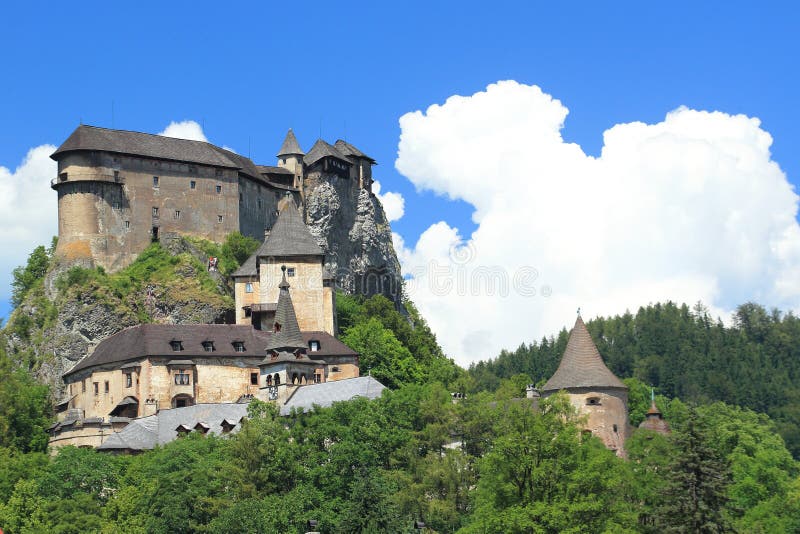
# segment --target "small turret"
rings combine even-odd
[[[646,414],[646,418],[639,426],[640,429],[646,429],[665,435],[670,434],[671,430],[667,422],[664,420],[663,415],[658,408],[655,403],[653,390],[651,388],[651,405]]]
[[[284,168],[294,173],[295,177],[294,187],[302,187],[303,167],[303,158],[305,154],[302,150],[292,129],[290,127],[280,149],[277,155],[279,167]]]

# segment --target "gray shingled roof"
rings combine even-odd
[[[300,146],[292,129],[290,128],[287,133],[287,134],[277,155],[279,157],[286,155],[305,155]]]
[[[280,290],[274,320],[275,324],[280,325],[280,331],[272,334],[266,346],[266,351],[286,351],[293,352],[297,350],[304,350],[308,347],[302,337],[294,308],[289,291],[289,285],[286,279],[286,269],[284,265],[282,268],[282,280],[279,286]]]
[[[260,257],[312,256],[324,256],[324,253],[314,237],[304,222],[299,212],[291,202],[287,202],[281,210],[275,223],[263,245],[257,250],[256,255]]]
[[[274,166],[256,165],[257,169],[263,174],[270,174],[291,175],[295,174],[291,171],[282,167]]]
[[[367,159],[371,163],[375,165],[376,161],[362,152],[357,148],[351,144],[343,140],[340,139],[335,142],[334,146],[338,151],[346,156],[356,158],[360,158]]]
[[[263,358],[272,333],[256,330],[248,325],[168,325],[146,324],[127,328],[103,340],[92,353],[81,360],[71,369],[64,374],[65,378],[79,371],[101,365],[113,366],[118,368],[129,362],[153,356],[170,357],[189,359],[200,357],[240,358],[245,357]],[[351,356],[357,353],[328,333],[314,331],[301,333],[305,347],[311,339],[320,340],[320,350],[312,353],[316,356]],[[182,341],[184,351],[173,352],[169,343],[174,340]],[[245,346],[245,353],[235,352],[233,341],[242,341]],[[213,341],[215,350],[210,353],[205,351],[202,345],[203,341]]]
[[[258,272],[257,267],[257,258],[264,257],[320,256],[324,256],[324,252],[302,219],[299,212],[291,203],[287,202],[279,213],[278,218],[268,237],[254,253],[231,275],[235,278],[256,276]]]
[[[329,407],[335,402],[347,401],[358,397],[362,397],[372,400],[381,396],[385,386],[370,376],[366,376],[298,387],[293,394],[280,409],[280,415],[289,415],[293,408],[304,413],[312,410],[314,406]]]
[[[309,166],[310,166],[325,157],[332,157],[340,160],[352,166],[352,162],[342,153],[333,146],[321,139],[318,139],[309,152],[304,158],[304,163]]]
[[[221,424],[223,420],[237,424],[231,432],[237,432],[240,428],[240,422],[247,414],[247,404],[229,403],[218,404],[201,404],[180,408],[160,410],[157,414],[135,419],[119,432],[113,434],[97,449],[102,450],[149,450],[158,445],[162,445],[174,440],[178,435],[177,429],[180,425],[193,430],[200,422],[208,426],[208,434],[222,434]]]
[[[567,346],[558,368],[554,374],[543,387],[542,391],[547,392],[575,388],[608,388],[627,389],[624,383],[617,378],[606,366],[581,317],[579,315],[570,334]]]
[[[244,174],[260,181],[266,181],[252,161],[245,157],[207,142],[183,139],[132,131],[109,129],[86,125],[80,125],[50,157],[56,160],[60,154],[82,150],[93,150],[135,155],[139,156],[200,164],[218,167],[238,169]]]

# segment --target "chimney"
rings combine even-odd
[[[540,395],[539,391],[535,388],[534,384],[528,384],[526,388],[526,398],[538,398],[541,396]]]

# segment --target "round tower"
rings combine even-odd
[[[579,315],[571,332],[567,346],[558,368],[542,389],[542,397],[547,397],[562,390],[566,392],[571,402],[580,415],[586,416],[585,429],[601,439],[606,447],[616,452],[620,456],[624,455],[624,442],[629,434],[628,415],[628,388],[606,366],[582,319]]]

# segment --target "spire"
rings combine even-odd
[[[292,129],[289,129],[277,156],[280,157],[288,155],[306,155],[302,150]]]
[[[283,273],[281,282],[279,285],[280,290],[277,303],[274,321],[274,330],[266,347],[266,351],[286,351],[293,352],[297,350],[304,350],[306,347],[302,337],[289,291],[290,286],[286,278],[286,267],[284,264],[281,268]]]
[[[567,346],[558,368],[554,374],[543,387],[544,392],[575,388],[605,388],[628,389],[625,385],[607,368],[580,315],[578,315],[575,325],[571,331]]]

